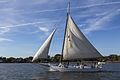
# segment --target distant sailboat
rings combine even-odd
[[[36,61],[34,60],[43,59],[48,59],[48,54],[51,42],[53,37],[56,30],[55,28],[53,31],[46,40],[43,44],[39,49],[33,58],[32,62]]]
[[[88,40],[80,30],[77,26],[76,24],[70,15],[70,5],[69,3],[68,9],[66,23],[64,38],[62,50],[62,56],[60,64],[58,66],[50,65],[50,71],[58,71],[62,72],[71,71],[80,71],[84,72],[85,70],[85,72],[90,71],[88,72],[93,71],[100,71],[101,66],[94,68],[93,68],[86,66],[84,68],[80,67],[83,65],[78,65],[76,69],[75,65],[74,67],[69,65],[69,62],[67,65],[62,62],[64,60],[68,61],[73,60],[89,59],[102,57],[102,56],[97,50]]]

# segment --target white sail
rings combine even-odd
[[[32,62],[33,61],[34,61],[38,59],[47,59],[48,58],[48,54],[51,42],[51,41],[56,30],[55,28],[52,33],[51,33],[47,39],[40,48],[37,52],[33,58]]]
[[[84,35],[79,29],[75,23],[69,13],[67,17],[66,29],[66,33],[64,42],[63,53],[63,59],[66,60],[70,60],[74,59],[72,60],[76,59],[89,58],[94,58],[103,56],[96,50],[96,49],[87,39]]]

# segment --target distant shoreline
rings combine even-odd
[[[4,57],[0,57],[0,63],[34,63],[32,61],[33,57],[31,56],[24,58],[20,57],[18,58],[10,57],[8,58]],[[112,54],[111,55],[102,57],[100,58],[92,59],[82,60],[83,61],[97,61],[109,63],[120,63],[120,55]],[[48,58],[49,59],[41,60],[36,61],[36,63],[41,62],[47,62],[56,63],[60,61],[61,55],[62,54],[56,54],[56,55],[52,57],[48,56]],[[76,60],[76,61],[80,61],[80,60]]]

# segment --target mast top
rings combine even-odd
[[[70,1],[68,4],[67,10],[67,14],[70,14]]]

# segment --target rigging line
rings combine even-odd
[[[60,60],[61,64],[63,60],[63,56],[64,48],[65,44],[64,46],[65,43],[65,42],[67,31],[66,32],[68,25],[67,26],[68,22],[70,11],[70,1],[68,4],[67,13],[66,24],[64,32],[64,38],[62,48],[62,54],[60,55],[62,55]]]
[[[66,26],[65,27],[64,34],[64,38],[62,48],[62,56],[60,61],[62,64],[63,57],[64,47],[66,35],[67,31],[66,32],[67,29],[68,17],[69,19],[68,15],[70,14],[67,13]]]
[[[58,31],[60,29],[56,27],[62,24],[59,24],[64,20],[64,16],[62,17],[57,21],[55,23],[53,26],[53,28],[57,28]]]
[[[53,27],[53,28],[58,30],[57,25],[59,25],[59,24],[63,19],[63,18],[62,16],[59,20],[59,22],[56,22]],[[53,41],[54,40],[56,39],[53,39],[52,41],[53,45],[52,44],[51,48],[49,52],[51,53],[52,52],[55,45],[55,41]]]
[[[58,21],[54,24],[53,28],[58,30],[60,29],[56,27],[62,24],[59,24],[64,20],[64,16],[60,18],[59,21]],[[55,41],[51,41],[53,42],[53,46],[51,46],[51,48],[49,52],[52,52],[53,50],[54,45],[55,47]],[[55,39],[54,38],[54,40],[55,40]]]
[[[60,23],[64,20],[64,16],[62,17],[54,24],[54,28],[57,28],[57,25],[62,25]],[[67,9],[67,14],[70,14],[70,0],[69,1]]]

